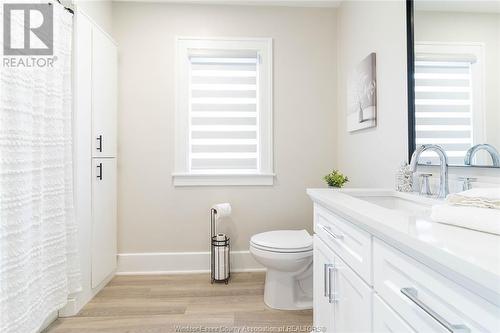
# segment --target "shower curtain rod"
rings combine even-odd
[[[74,14],[74,10],[70,8],[66,7],[62,4],[60,0],[56,0],[58,4],[59,3],[62,7],[63,6],[65,10],[66,10],[72,14]],[[47,3],[50,5],[52,5],[52,2]]]

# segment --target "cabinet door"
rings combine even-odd
[[[333,332],[334,323],[333,319],[334,313],[333,303],[330,303],[329,297],[330,287],[331,287],[329,270],[331,271],[333,267],[334,254],[317,235],[314,235],[314,259],[313,263],[314,267],[313,274],[313,308],[314,326],[318,329],[323,329],[323,332]]]
[[[92,205],[92,288],[97,286],[116,269],[117,239],[117,225],[116,184],[116,159],[112,158],[93,159]]]
[[[414,333],[415,331],[408,326],[404,320],[389,307],[381,298],[374,294],[373,321],[373,333],[390,333],[394,332],[403,333]]]
[[[92,155],[95,157],[116,157],[116,137],[117,133],[116,129],[117,117],[117,50],[115,45],[111,39],[97,28],[94,28],[92,32],[92,100],[93,142]]]
[[[335,300],[335,308],[334,317],[335,331],[340,333],[353,332],[359,333],[364,332],[371,332],[372,326],[372,289],[348,266],[337,256],[335,256],[335,270],[331,281]]]

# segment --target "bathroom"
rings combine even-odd
[[[500,1],[436,0],[357,1],[353,0],[127,0],[104,1],[54,0],[3,0],[1,9],[3,48],[0,87],[0,332],[51,332],[500,332]]]

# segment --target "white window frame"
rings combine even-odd
[[[448,60],[455,58],[463,60],[469,58],[474,59],[471,68],[471,81],[473,82],[472,91],[472,139],[473,145],[485,142],[486,135],[485,112],[484,102],[485,100],[485,92],[483,88],[485,84],[484,59],[484,44],[476,42],[449,42],[427,41],[415,42],[415,50],[416,58],[421,57],[437,58],[444,57]]]
[[[484,58],[484,44],[480,43],[463,43],[441,42],[416,42],[415,49],[415,54],[420,54],[439,55],[446,56],[447,54],[450,58],[457,57],[472,57],[476,59],[471,67],[471,76],[473,84],[472,94],[473,130],[473,140],[474,144],[479,143],[483,143],[485,138],[485,110],[483,106],[485,98],[483,86],[485,81],[483,60]]]
[[[175,145],[175,168],[172,174],[174,186],[221,186],[244,185],[273,185],[274,181],[273,162],[273,127],[272,122],[273,118],[272,81],[272,38],[214,38],[176,37],[176,86]],[[191,51],[196,49],[209,50],[251,50],[257,52],[259,59],[258,75],[259,79],[258,102],[258,163],[257,172],[247,173],[227,173],[215,171],[208,173],[190,171],[189,151],[190,147],[190,123],[189,105],[190,101],[189,58]]]

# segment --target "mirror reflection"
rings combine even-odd
[[[498,1],[435,1],[415,0],[414,5],[415,109],[415,146],[426,144],[437,144],[446,151],[450,165],[493,166],[500,167],[498,151],[500,147],[500,6]],[[426,164],[439,164],[439,157],[430,151],[422,153],[419,163]]]

